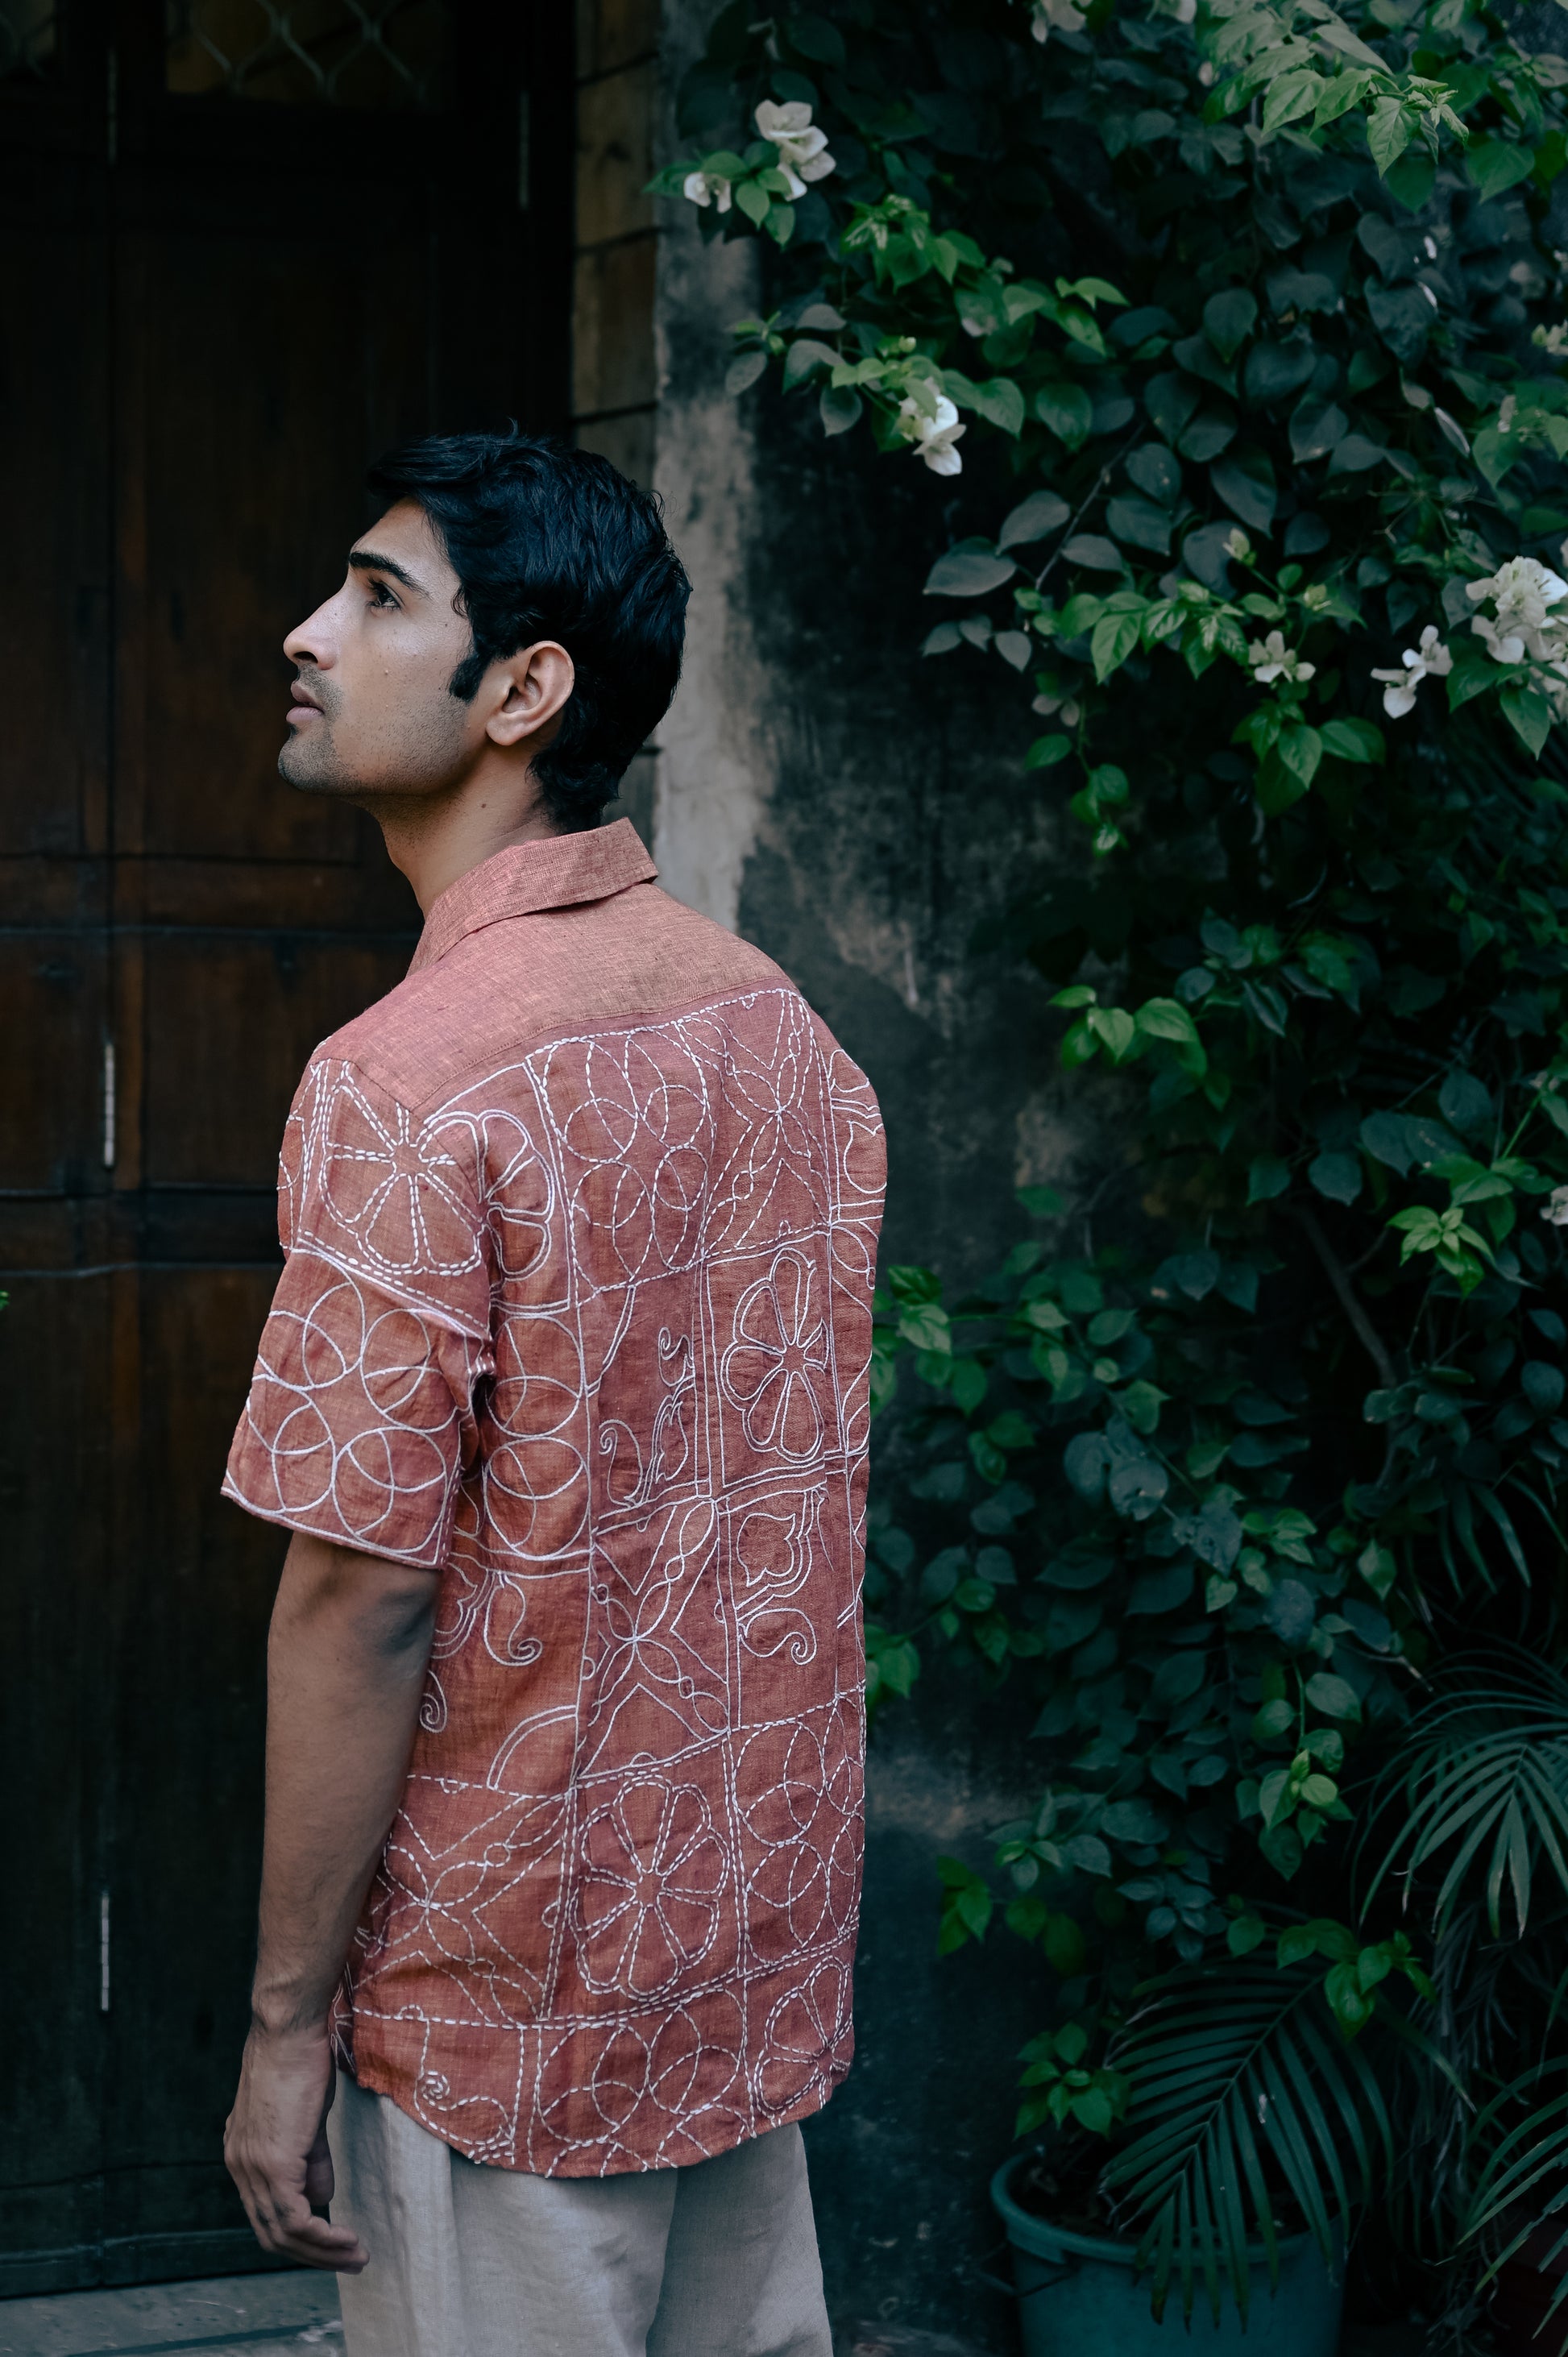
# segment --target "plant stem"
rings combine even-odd
[[[1384,1389],[1396,1389],[1399,1379],[1388,1350],[1372,1325],[1343,1266],[1326,1236],[1314,1212],[1305,1206],[1297,1206],[1295,1213],[1321,1262],[1350,1325],[1376,1365]]]

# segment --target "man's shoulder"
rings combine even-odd
[[[470,931],[431,964],[415,966],[392,990],[319,1044],[310,1066],[349,1065],[376,1089],[417,1116],[519,1065],[530,1051],[561,1039],[640,1020],[671,1018],[729,997],[770,988],[798,996],[792,982],[766,953],[647,882],[606,900],[506,917]]]

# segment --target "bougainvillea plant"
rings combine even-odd
[[[1281,2183],[1328,2248],[1330,2150],[1349,2152],[1338,2198],[1378,2182],[1460,2231],[1477,2162],[1463,2126],[1518,2064],[1496,2047],[1513,1992],[1539,2052],[1564,2035],[1531,1999],[1568,1887],[1568,1770],[1558,1686],[1512,1739],[1514,1698],[1563,1647],[1563,1238],[1568,1220],[1568,801],[1558,730],[1568,716],[1568,255],[1553,244],[1553,187],[1568,158],[1568,65],[1477,0],[827,0],[811,15],[725,8],[681,95],[684,153],[655,185],[698,206],[704,234],[764,237],[769,310],[737,325],[731,392],[775,380],[831,436],[868,433],[895,464],[981,480],[971,533],[932,555],[925,657],[984,665],[1019,713],[1019,791],[1060,802],[1072,850],[996,914],[987,952],[1028,963],[1062,1012],[1061,1062],[1124,1076],[1141,1207],[1113,1219],[1041,1187],[1021,1200],[1033,1225],[993,1282],[956,1300],[925,1267],[886,1271],[876,1378],[901,1435],[874,1507],[866,1623],[872,1701],[906,1692],[932,1651],[959,1647],[1033,1689],[1037,1807],[1002,1835],[991,1874],[946,1861],[943,1944],[984,1935],[997,1904],[1045,1965],[1022,2128],[1069,2121],[1119,2140],[1105,2178],[1193,2286],[1170,2221],[1202,2215],[1243,2298],[1245,2233],[1270,2235]],[[1174,2126],[1144,2089],[1197,2018],[1216,2025],[1215,2085]],[[1431,2066],[1400,2138],[1384,2103],[1396,2051]],[[1526,1653],[1472,1672],[1477,1648],[1507,1637]],[[1531,1914],[1531,1875],[1556,1887],[1557,1918]]]

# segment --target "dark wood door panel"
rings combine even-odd
[[[117,775],[117,843],[122,849],[197,857],[353,860],[359,848],[355,813],[332,800],[279,791],[276,772],[292,673],[282,653],[284,635],[341,582],[346,550],[365,517],[362,479],[380,417],[424,400],[422,353],[410,328],[424,314],[426,259],[421,240],[375,264],[358,253],[348,191],[305,188],[293,221],[239,239],[176,235],[136,241],[124,264],[124,285],[141,323],[136,374],[145,381],[127,424],[124,447],[123,724]],[[332,255],[330,291],[317,283]]]
[[[8,1916],[0,1985],[0,2293],[165,2278],[259,2263],[221,2166],[220,2136],[247,2007],[259,1835],[264,1629],[285,1539],[220,1501],[217,1486],[276,1274],[274,1166],[287,1105],[309,1050],[405,972],[418,912],[361,814],[288,791],[274,774],[289,677],[281,640],[340,580],[346,544],[369,516],[361,478],[379,450],[434,425],[562,422],[570,271],[570,11],[447,0],[456,29],[446,113],[392,118],[168,94],[163,0],[59,0],[61,71],[27,117],[0,94],[0,484],[17,563],[0,577],[0,625],[17,683],[0,757],[0,1014],[6,1119],[0,1125],[0,1658],[16,1665],[0,1719],[0,1799]],[[532,57],[535,167],[529,210],[517,210],[519,92]],[[104,1157],[105,1046],[114,1049],[114,1158]]]
[[[0,1017],[5,1040],[5,1118],[0,1124],[0,1189],[77,1195],[102,1189],[105,1179],[102,1152],[103,1042],[106,1031],[106,945],[102,932],[65,928],[0,933]]]
[[[136,1476],[122,1524],[127,1603],[119,1641],[119,1707],[113,1749],[119,1765],[112,1858],[114,2025],[104,2095],[105,2235],[110,2242],[243,2228],[243,2219],[221,2166],[221,2133],[247,2021],[260,1834],[266,1627],[286,1534],[243,1514],[221,1499],[219,1486],[275,1280],[264,1269],[146,1270],[139,1279],[134,1426],[130,1448]]]
[[[0,2049],[0,2245],[73,2253],[97,2231],[104,2021],[100,2007],[100,1910],[104,1850],[102,1808],[110,1776],[104,1736],[114,1634],[109,1555],[112,1339],[108,1280],[7,1276],[8,1305],[0,1313],[0,1502],[7,1577],[0,1586],[0,1657],[8,1666],[0,1727],[0,1853],[5,1860],[5,2007],[8,2029]],[[0,1261],[15,1258],[8,1221],[0,1211]],[[59,2261],[52,2280],[81,2280],[76,2257]],[[10,2283],[0,2266],[0,2291],[35,2288],[37,2276]]]
[[[102,233],[78,227],[0,234],[0,488],[8,561],[18,577],[5,602],[6,716],[0,748],[0,853],[86,853],[103,845],[108,724],[109,543],[107,531],[108,403],[105,339],[107,263]]]
[[[274,1184],[285,1120],[304,1066],[319,1041],[392,986],[406,970],[412,945],[406,938],[337,937],[299,933],[264,935],[187,931],[146,934],[142,944],[145,1016],[145,1102],[143,1172],[149,1187]]]

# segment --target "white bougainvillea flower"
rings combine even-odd
[[[1372,679],[1386,683],[1382,701],[1386,715],[1391,718],[1402,717],[1413,708],[1420,682],[1428,676],[1444,677],[1452,669],[1453,656],[1435,627],[1430,624],[1423,630],[1418,650],[1404,651],[1402,670],[1378,669],[1371,671]]]
[[[947,477],[961,472],[962,461],[953,446],[966,430],[952,402],[944,395],[937,397],[934,414],[928,413],[910,396],[899,404],[898,429],[931,470]]]
[[[682,195],[696,205],[705,208],[711,203],[714,204],[719,213],[726,213],[731,208],[733,198],[732,183],[724,176],[697,169],[688,175],[682,185]]]
[[[1276,630],[1269,632],[1262,641],[1250,644],[1248,653],[1255,679],[1262,684],[1267,684],[1278,678],[1305,683],[1316,675],[1316,666],[1302,660],[1298,653],[1287,648],[1282,632]]]
[[[1472,619],[1472,631],[1484,641],[1494,661],[1512,665],[1530,656],[1539,661],[1556,662],[1563,654],[1563,619],[1549,619],[1549,609],[1568,597],[1568,582],[1533,558],[1517,557],[1505,563],[1493,576],[1466,585],[1466,597],[1476,604],[1490,597],[1496,607],[1495,619],[1478,615]]]
[[[806,184],[824,178],[836,169],[835,160],[827,151],[827,134],[812,124],[810,103],[797,101],[780,104],[764,101],[757,107],[755,118],[759,134],[776,146],[779,167],[789,182],[789,195],[792,200],[806,194]]]
[[[1080,707],[1076,700],[1041,694],[1033,698],[1031,708],[1033,712],[1043,716],[1059,716],[1064,726],[1076,726],[1081,716]]]
[[[1533,344],[1552,358],[1568,357],[1568,322],[1561,322],[1549,327],[1539,326],[1534,329],[1531,339]]]
[[[1568,1226],[1568,1185],[1559,1185],[1553,1189],[1545,1206],[1541,1209],[1540,1216],[1553,1225]]]
[[[1081,32],[1086,23],[1085,12],[1070,0],[1033,0],[1031,25],[1032,37],[1042,44],[1047,41],[1052,31]],[[1196,0],[1193,0],[1193,13],[1196,14]]]

